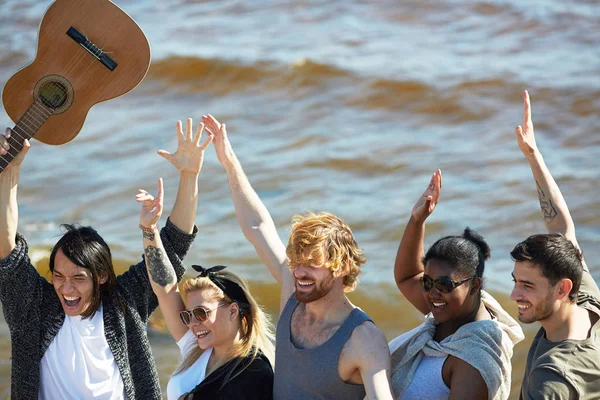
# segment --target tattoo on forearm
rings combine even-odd
[[[542,212],[544,220],[548,222],[548,223],[552,222],[557,215],[557,211],[550,197],[547,197],[545,193],[537,181],[536,183],[538,194],[540,205]]]
[[[147,239],[151,241],[154,241],[155,237],[155,235],[154,231],[150,231],[144,230],[143,232],[143,236],[146,240]]]
[[[163,287],[169,284],[175,283],[176,281],[174,270],[170,261],[164,252],[163,249],[152,246],[145,247],[146,262],[153,281]]]
[[[151,241],[154,241],[155,237],[155,232],[153,229],[147,228],[140,224],[139,227],[142,231],[143,233],[143,237]]]

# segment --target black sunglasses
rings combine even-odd
[[[211,312],[222,306],[227,304],[219,304],[216,308],[212,309],[207,309],[203,307],[199,307],[195,308],[190,311],[186,310],[181,311],[179,315],[182,322],[187,326],[189,326],[193,317],[195,319],[199,322],[204,322],[208,319]]]
[[[455,282],[449,277],[445,276],[439,277],[434,280],[427,275],[423,275],[419,280],[425,292],[429,292],[433,287],[441,293],[448,293],[452,292],[455,288],[470,280],[476,278],[476,276],[471,277],[461,281]]]

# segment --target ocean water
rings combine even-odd
[[[230,140],[252,183],[270,211],[285,243],[292,215],[309,211],[331,211],[348,222],[368,259],[355,302],[370,312],[389,337],[413,327],[419,320],[398,318],[398,314],[415,314],[394,288],[392,269],[398,243],[413,206],[437,168],[443,169],[444,183],[440,203],[427,222],[426,246],[443,235],[460,234],[467,225],[483,234],[493,250],[486,269],[486,284],[505,300],[512,284],[509,249],[530,234],[544,231],[534,181],[515,140],[514,127],[522,122],[522,89],[530,90],[537,143],[563,192],[577,226],[577,236],[596,281],[600,279],[600,205],[598,188],[600,149],[600,6],[592,0],[418,1],[170,1],[128,0],[115,2],[136,20],[148,37],[152,51],[152,65],[144,81],[129,94],[93,107],[80,134],[69,144],[53,147],[34,141],[23,167],[19,186],[20,230],[26,235],[35,258],[43,257],[60,234],[59,223],[78,222],[94,226],[110,244],[116,258],[126,263],[138,261],[142,250],[138,224],[139,208],[134,198],[138,187],[155,192],[157,177],[165,180],[167,216],[175,198],[178,172],[155,153],[159,148],[176,149],[175,121],[210,113],[227,124]],[[201,176],[197,222],[200,232],[187,263],[224,264],[253,279],[259,297],[275,310],[272,280],[238,227],[224,171],[209,148]],[[45,0],[0,0],[0,79],[1,83],[34,58],[39,21],[50,2]],[[156,322],[155,349],[164,383],[177,363],[176,347]],[[0,390],[9,391],[9,351],[6,325],[0,324],[4,345],[0,349]],[[527,348],[516,351],[515,381],[519,380]],[[13,126],[5,112],[1,112],[0,125]]]

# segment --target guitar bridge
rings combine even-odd
[[[67,32],[67,35],[90,53],[106,67],[111,71],[114,71],[118,64],[113,60],[105,53],[85,36],[76,29],[71,26]]]

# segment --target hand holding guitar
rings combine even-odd
[[[23,161],[25,156],[29,150],[30,144],[28,140],[24,138],[23,146],[22,150],[15,154],[15,149],[10,146],[8,139],[12,138],[11,137],[12,131],[10,128],[6,128],[4,135],[0,135],[0,157],[11,154],[14,160],[5,168],[18,168]]]
[[[176,126],[177,132],[178,144],[176,152],[172,154],[165,150],[159,150],[158,154],[167,160],[181,172],[189,172],[198,175],[202,167],[204,155],[204,151],[213,140],[214,135],[210,134],[207,140],[200,145],[200,141],[204,128],[204,123],[199,124],[194,138],[192,138],[192,129],[193,123],[191,118],[188,117],[185,136],[182,129],[182,122],[178,121]]]

